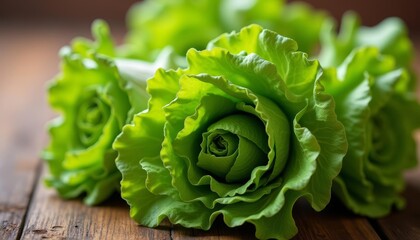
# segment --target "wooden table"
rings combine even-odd
[[[45,188],[43,182],[44,166],[38,154],[47,141],[45,123],[54,116],[45,102],[45,82],[53,77],[59,69],[58,49],[69,42],[72,37],[80,35],[90,37],[88,24],[82,26],[41,24],[7,23],[2,22],[0,26],[0,240],[7,239],[254,239],[254,230],[252,224],[229,230],[218,220],[210,231],[191,230],[165,223],[157,229],[151,229],[139,226],[129,218],[128,208],[122,200],[117,197],[99,206],[93,207],[86,207],[78,200],[65,201],[57,197],[53,190]],[[297,202],[294,213],[299,229],[298,239],[420,239],[420,195],[420,168],[407,173],[407,189],[404,194],[407,198],[407,208],[403,211],[393,213],[387,217],[376,220],[356,216],[344,210],[342,206],[334,201],[323,213],[316,213],[304,202]],[[121,39],[122,31],[114,32]],[[418,60],[416,66],[420,69]]]

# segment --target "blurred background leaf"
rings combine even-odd
[[[132,0],[125,0],[121,1],[109,0],[42,0],[37,1],[31,0],[24,1],[20,0],[13,1],[7,0],[0,0],[0,22],[17,20],[24,21],[47,21],[54,20],[60,22],[90,22],[97,18],[102,18],[110,22],[124,23],[126,12],[131,5],[140,1]],[[366,1],[366,0],[339,1],[334,0],[306,0],[306,2],[318,9],[324,9],[330,12],[335,18],[340,19],[343,13],[348,10],[353,10],[359,13],[362,17],[362,21],[364,25],[375,25],[385,18],[391,16],[397,16],[403,19],[409,27],[412,33],[420,31],[420,22],[418,16],[418,10],[416,1],[412,0],[387,1],[375,0]],[[289,0],[290,3],[296,0]]]

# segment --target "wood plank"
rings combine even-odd
[[[16,239],[22,229],[28,205],[38,173],[37,169],[40,162],[38,157],[39,153],[46,143],[46,135],[45,124],[52,114],[47,106],[45,98],[45,82],[50,79],[58,72],[59,64],[58,51],[60,47],[66,44],[76,35],[82,35],[89,36],[89,24],[84,24],[82,28],[77,26],[67,27],[60,25],[31,25],[19,23],[9,23],[2,21],[0,25],[0,164],[0,239]]]
[[[172,240],[193,240],[197,239],[214,240],[225,240],[256,239],[254,235],[255,235],[255,227],[251,224],[247,223],[241,226],[233,228],[230,228],[225,225],[221,217],[218,217],[213,224],[210,230],[206,231],[197,229],[188,229],[180,226],[174,225],[172,235]]]
[[[407,207],[402,211],[396,211],[388,216],[381,219],[377,220],[379,226],[388,239],[394,240],[407,239],[414,239],[412,240],[420,239],[420,206],[418,202],[420,198],[420,176],[420,171],[417,170],[416,176],[412,179],[409,177],[406,191],[404,195],[407,201]]]
[[[42,116],[46,108],[42,107],[44,99],[42,94],[44,78],[50,78],[50,61],[40,61],[36,58],[37,54],[46,56],[51,46],[36,38],[28,44],[29,36],[26,31],[19,31],[10,26],[0,25],[0,42],[0,135],[0,239],[16,239],[21,230],[27,207],[37,175],[36,167],[39,163],[37,156],[40,148],[41,134],[39,134],[46,118]],[[28,54],[29,51],[35,55]]]
[[[45,188],[41,179],[37,187],[35,195],[32,201],[21,240],[22,239],[76,239],[80,240],[85,239],[170,239],[171,230],[169,225],[164,225],[158,228],[154,229],[138,226],[129,216],[129,208],[122,199],[117,196],[101,205],[92,207],[88,207],[82,203],[81,199],[69,200],[64,200],[58,197],[54,190]]]
[[[295,207],[294,212],[296,223],[299,229],[298,234],[295,239],[328,239],[332,240],[337,239],[344,240],[349,239],[360,239],[375,240],[380,238],[367,219],[363,217],[355,215],[348,211],[345,206],[340,203],[337,199],[333,198],[331,202],[322,212],[315,212],[306,201],[298,201]]]

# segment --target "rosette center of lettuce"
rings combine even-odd
[[[210,142],[210,144],[206,144],[206,149],[207,153],[211,154],[216,157],[225,157],[230,156],[235,153],[237,152],[236,149],[238,145],[238,141],[239,141],[238,137],[228,132],[222,131],[217,131],[217,133],[215,132],[208,132],[204,135],[207,135],[207,139],[203,138],[203,143],[208,142]]]
[[[87,94],[88,95],[87,99],[80,104],[77,115],[76,126],[78,130],[81,143],[85,146],[89,146],[95,143],[100,137],[104,126],[108,120],[110,115],[110,108],[108,104],[101,100],[97,92],[92,91]]]
[[[224,118],[214,123],[208,127],[207,131],[202,134],[201,150],[198,157],[197,166],[211,173],[212,176],[222,179],[228,183],[241,182],[246,181],[255,167],[266,164],[268,160],[267,155],[268,150],[267,145],[267,135],[266,137],[264,126],[258,118],[244,114],[235,114]]]

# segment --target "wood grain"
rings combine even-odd
[[[39,172],[40,160],[38,156],[47,139],[45,128],[45,124],[52,114],[47,106],[45,96],[45,83],[57,73],[59,67],[58,50],[76,35],[88,35],[89,26],[80,27],[76,26],[67,27],[50,25],[30,25],[0,22],[0,239],[17,239],[23,226],[25,216]]]
[[[299,231],[295,239],[328,239],[332,240],[337,239],[343,240],[358,239],[375,240],[380,238],[367,219],[353,214],[346,210],[346,209],[338,200],[333,198],[330,205],[321,212],[317,212],[311,208],[309,204],[305,201],[298,201],[295,206],[294,213],[295,218]]]
[[[23,233],[22,238],[30,240],[35,239],[99,239],[170,239],[170,230],[169,226],[165,226],[155,229],[137,226],[133,220],[129,218],[129,207],[117,196],[103,204],[99,206],[91,207],[84,205],[80,199],[70,200],[64,200],[59,198],[53,190],[45,188],[41,179],[37,186],[36,193],[32,201]]]
[[[12,27],[1,25],[0,30],[1,35],[0,40],[0,165],[0,239],[13,239],[17,237],[20,231],[37,175],[37,167],[39,163],[38,153],[42,143],[43,133],[42,126],[46,120],[46,109],[43,105],[43,83],[49,76],[51,69],[49,58],[39,61],[37,53],[47,57],[52,45],[47,45],[42,38],[33,38],[29,46],[27,41],[29,37],[26,32],[15,31]],[[28,54],[30,47],[35,48],[29,52],[34,54]]]
[[[407,189],[405,194],[407,201],[407,205],[405,210],[401,211],[396,211],[391,214],[390,215],[378,220],[378,224],[382,230],[385,236],[389,239],[397,240],[404,239],[420,239],[420,206],[418,202],[420,198],[420,184],[416,184],[412,182],[408,182]],[[418,183],[419,182],[419,178],[417,178]]]
[[[222,218],[218,217],[213,224],[212,228],[210,230],[206,231],[195,229],[190,229],[184,228],[180,226],[174,226],[172,234],[172,240],[193,240],[197,239],[208,240],[225,240],[256,239],[254,235],[255,235],[255,227],[251,224],[247,223],[239,227],[231,228],[227,227],[223,222]]]

